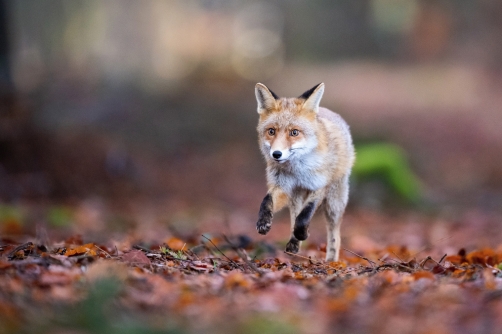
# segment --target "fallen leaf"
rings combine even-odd
[[[428,271],[419,271],[412,274],[412,275],[415,280],[423,279],[427,279],[434,280],[435,278],[434,274]]]
[[[201,272],[206,272],[210,271],[213,267],[213,266],[207,263],[200,261],[192,261],[189,266],[190,266],[191,269]]]
[[[493,266],[499,263],[497,255],[493,249],[486,248],[484,249],[471,252],[465,256],[467,260],[470,264],[475,264],[488,265]]]
[[[149,265],[152,263],[151,262],[148,258],[142,251],[138,250],[133,250],[123,255],[122,258],[124,261],[130,264],[138,264]]]
[[[173,238],[168,239],[166,243],[169,248],[176,251],[182,250],[186,244],[186,243],[182,241],[182,240],[175,237],[171,237]]]
[[[242,272],[233,270],[235,271],[230,272],[225,279],[225,286],[228,288],[240,287],[244,288],[248,288],[251,284],[251,282],[247,279],[246,278]]]
[[[460,255],[450,255],[446,257],[445,260],[446,261],[450,262],[455,265],[460,265],[463,261],[463,257]]]
[[[67,256],[82,255],[86,255],[95,256],[97,255],[95,246],[92,242],[87,244],[78,246],[74,248],[67,248],[66,252],[63,254]]]

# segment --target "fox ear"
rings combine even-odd
[[[309,109],[310,109],[317,113],[319,109],[319,105],[324,92],[324,83],[320,83],[309,90],[303,93],[299,98],[301,99],[305,99],[305,101],[303,107]]]
[[[264,85],[260,83],[257,83],[255,87],[255,93],[258,105],[258,106],[257,110],[259,114],[263,113],[264,111],[272,109],[275,105],[276,100],[280,98],[273,92]]]

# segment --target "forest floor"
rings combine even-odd
[[[296,91],[295,82],[306,81],[316,82],[318,76],[332,78],[326,85],[332,89],[323,100],[346,118],[361,142],[379,139],[400,145],[409,154],[411,165],[431,191],[435,213],[413,208],[367,210],[361,193],[343,218],[341,261],[325,263],[325,232],[323,217],[314,217],[309,238],[296,256],[282,252],[289,237],[289,224],[286,213],[277,215],[269,235],[259,236],[255,228],[258,205],[265,191],[262,161],[254,140],[256,115],[253,111],[256,105],[247,85],[214,84],[210,79],[210,90],[202,84],[171,105],[158,100],[145,107],[145,100],[132,100],[122,112],[99,119],[100,129],[122,129],[124,138],[143,130],[143,137],[162,142],[161,151],[169,151],[179,144],[180,132],[188,139],[203,138],[192,146],[204,146],[207,150],[179,149],[160,163],[143,148],[126,150],[106,136],[97,138],[71,128],[54,136],[58,123],[42,137],[22,107],[0,118],[0,127],[7,129],[0,143],[15,155],[3,157],[3,166],[19,173],[0,173],[0,198],[10,198],[16,205],[0,203],[0,333],[237,333],[243,334],[346,333],[428,333],[502,333],[502,236],[500,207],[502,179],[499,84],[491,84],[475,71],[453,68],[441,71],[434,68],[385,70],[381,67],[355,67],[322,69],[285,70],[286,75],[271,83],[286,92]],[[58,198],[89,198],[62,205],[43,200],[24,203],[20,198],[44,197],[51,192],[50,184]],[[120,204],[93,197],[106,188],[103,198],[127,198]],[[234,142],[237,137],[254,138],[245,147]],[[233,143],[215,153],[200,154],[228,142]],[[131,199],[139,192],[150,198]],[[60,99],[56,97],[54,110],[60,110]],[[119,110],[114,106],[106,105],[103,110]],[[194,100],[191,92],[196,91],[200,97]],[[372,92],[361,99],[361,91]]]
[[[387,213],[352,208],[346,215],[342,231],[343,242],[340,262],[325,262],[323,219],[315,217],[311,227],[311,235],[297,255],[283,253],[289,227],[285,215],[279,215],[269,235],[263,237],[254,232],[254,221],[239,224],[239,215],[225,217],[209,212],[201,215],[196,225],[170,224],[162,223],[162,214],[145,216],[122,231],[100,227],[103,206],[86,203],[68,208],[54,208],[48,215],[49,226],[36,223],[41,208],[28,207],[8,209],[15,213],[4,215],[0,240],[0,333],[7,333],[336,333],[498,333],[502,325],[502,253],[500,217],[473,210],[448,218],[416,212]],[[72,218],[72,226],[62,227],[65,215]],[[16,216],[15,209],[24,212]]]

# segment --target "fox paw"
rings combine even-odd
[[[303,240],[302,241],[307,239],[309,235],[308,230],[308,226],[295,226],[293,233],[296,239],[301,240]]]
[[[293,238],[292,237],[288,243],[287,243],[285,251],[290,253],[294,253],[294,254],[298,253],[300,246],[300,242],[297,240]]]
[[[271,227],[271,221],[268,219],[263,218],[258,221],[256,227],[259,234],[265,235],[270,231]]]

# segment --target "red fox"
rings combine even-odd
[[[297,98],[280,98],[263,84],[258,83],[254,89],[258,105],[259,122],[257,128],[260,148],[267,164],[266,170],[268,191],[260,206],[257,229],[260,234],[266,235],[271,229],[273,213],[288,205],[291,218],[291,237],[286,247],[287,252],[295,253],[299,251],[301,241],[307,239],[310,220],[318,207],[323,210],[327,219],[327,244],[326,261],[338,261],[340,248],[340,228],[343,214],[348,201],[349,178],[355,158],[355,153],[348,124],[337,114],[319,106],[324,90],[324,83],[320,83]]]

